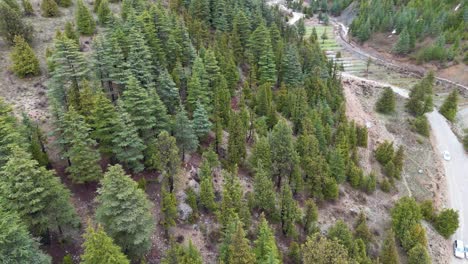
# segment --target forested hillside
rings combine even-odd
[[[358,149],[368,147],[367,128],[345,117],[345,100],[337,66],[320,50],[317,34],[304,37],[305,32],[287,24],[277,8],[270,7],[263,1],[239,0],[204,0],[156,2],[141,0],[124,0],[120,3],[106,0],[96,0],[91,6],[85,1],[42,0],[40,13],[32,8],[29,0],[0,0],[0,34],[11,55],[11,70],[19,79],[41,75],[47,78],[47,102],[52,117],[47,125],[15,112],[3,98],[0,102],[0,263],[52,263],[66,263],[246,263],[374,263],[380,256],[382,263],[398,263],[395,234],[414,263],[429,263],[425,231],[419,222],[422,218],[419,205],[411,198],[403,199],[392,213],[394,219],[385,242],[375,241],[364,212],[360,212],[352,228],[341,220],[331,223],[326,236],[318,224],[318,205],[339,200],[342,186],[351,186],[363,197],[374,193],[379,184],[387,193],[401,176],[405,150],[385,141],[375,153],[384,168],[385,175],[366,173],[360,168]],[[54,18],[67,8],[74,8],[76,16],[56,30],[55,38],[48,48],[43,69],[34,50],[40,30],[24,18],[30,15]],[[375,14],[366,13],[366,2],[361,2],[361,16],[352,28],[361,33],[361,20],[374,25]],[[398,30],[413,30],[412,20],[404,20]],[[380,22],[371,30],[387,30],[390,22]],[[440,33],[452,27],[443,21]],[[459,12],[446,19],[459,21]],[[453,42],[460,36],[457,24]],[[92,197],[83,207],[83,196]],[[407,16],[396,12],[399,21]],[[412,216],[408,223],[404,222],[410,211]],[[199,237],[188,235],[194,231]]]
[[[438,0],[422,1],[416,0],[396,1],[392,0],[374,1],[358,1],[359,11],[358,15],[353,21],[350,28],[352,35],[362,42],[369,40],[373,33],[378,32],[398,33],[398,40],[393,47],[393,52],[397,54],[411,54],[419,62],[438,61],[443,62],[457,60],[461,62],[468,63],[468,46],[467,42],[468,34],[467,30],[468,18],[468,2],[465,0],[450,0],[442,1]],[[337,0],[334,2],[341,2]]]

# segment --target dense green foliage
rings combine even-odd
[[[15,74],[21,78],[28,76],[34,76],[40,74],[40,69],[39,62],[34,52],[27,42],[20,36],[15,36],[14,41],[14,47],[10,55],[13,63],[12,69]]]
[[[444,61],[451,60],[460,55],[465,56],[466,52],[462,47],[467,38],[466,30],[467,24],[466,15],[467,9],[466,2],[462,2],[453,0],[447,1],[430,0],[426,1],[411,0],[407,1],[395,1],[391,0],[375,1],[366,0],[364,1],[356,1],[359,6],[359,15],[353,21],[350,28],[352,35],[362,42],[366,41],[371,37],[373,32],[391,32],[395,29],[398,35],[398,39],[393,49],[397,54],[406,54],[415,50],[416,43],[429,39],[429,41],[423,45],[419,46],[415,53],[417,60],[421,62],[433,60]],[[458,4],[462,5],[457,8]]]
[[[389,114],[395,111],[395,104],[396,104],[395,100],[395,95],[392,89],[388,87],[387,86],[379,99],[376,104],[376,110],[381,113],[385,114]]]
[[[439,110],[439,112],[443,115],[450,121],[455,121],[456,113],[457,115],[458,105],[458,90],[453,90],[455,91],[451,92],[442,105]]]
[[[106,233],[114,239],[115,243],[121,247],[123,251],[132,257],[139,257],[148,252],[151,246],[151,235],[154,229],[154,220],[151,214],[152,205],[142,190],[137,187],[137,183],[127,176],[120,165],[111,166],[105,174],[101,183],[102,187],[98,191],[99,194],[97,198],[98,206],[96,210],[96,217],[99,223],[101,223]]]
[[[4,1],[0,1],[0,35],[8,44],[13,45],[15,36],[19,36],[26,40],[29,43],[31,43],[33,39],[33,29],[31,25],[23,20],[18,5],[16,9]],[[14,0],[13,3],[17,3]]]
[[[39,249],[39,245],[35,239],[30,234],[25,224],[20,219],[19,215],[12,211],[5,211],[2,209],[0,212],[0,229],[2,233],[0,237],[0,262],[5,263],[24,263],[51,264],[51,259]],[[3,208],[4,204],[0,203]]]
[[[261,1],[227,0],[211,1],[205,0],[153,2],[141,0],[124,0],[121,4],[95,0],[94,12],[100,22],[97,26],[86,2],[77,1],[75,23],[64,22],[64,32],[58,31],[52,46],[47,49],[47,93],[51,116],[45,124],[24,118],[21,123],[14,116],[11,107],[0,100],[0,204],[20,217],[32,234],[48,239],[61,247],[75,246],[76,240],[66,237],[76,222],[70,193],[60,181],[61,178],[73,192],[74,203],[86,217],[94,217],[98,225],[95,229],[90,222],[84,236],[82,263],[121,263],[150,261],[156,252],[162,256],[161,263],[197,264],[206,262],[205,255],[224,264],[263,263],[370,263],[377,260],[372,249],[375,242],[365,214],[360,212],[352,226],[340,220],[329,229],[327,237],[319,235],[318,209],[331,200],[335,200],[351,186],[362,197],[375,191],[378,174],[363,172],[359,153],[371,143],[366,127],[348,119],[337,65],[328,60],[320,48],[316,34],[306,39],[304,21],[290,27],[280,12]],[[417,220],[410,226],[402,225],[401,206],[393,210],[395,237],[412,256],[423,258],[419,245],[427,246],[424,230]],[[402,173],[404,158],[403,148],[394,149],[392,142],[384,142],[375,153],[389,179],[385,178],[388,186]],[[410,100],[417,101],[421,108],[409,110],[419,117],[432,106],[426,82],[418,86]],[[452,215],[445,213],[437,217],[439,229],[448,233],[454,228]],[[25,25],[15,6],[5,7],[1,6],[23,31]],[[395,240],[392,235],[383,253],[392,264]],[[382,101],[384,112],[394,110],[394,100],[387,94]],[[331,10],[337,14],[352,1],[335,0]],[[315,11],[328,10],[327,1],[311,4]],[[26,235],[19,235],[32,253],[38,254]],[[53,133],[43,133],[39,126],[54,129]],[[69,6],[71,1],[56,1],[59,6]],[[90,200],[97,185],[97,194],[94,205]],[[55,168],[60,178],[43,167]],[[96,36],[80,40],[79,34]],[[325,23],[328,18],[323,12],[321,18]],[[71,263],[71,256],[63,259]],[[193,226],[194,232],[185,232]]]
[[[89,223],[84,236],[85,242],[83,243],[84,251],[83,255],[81,255],[81,263],[86,264],[95,264],[99,263],[106,264],[128,264],[130,263],[126,256],[122,253],[120,247],[114,244],[113,240],[106,234],[101,226],[95,228]]]

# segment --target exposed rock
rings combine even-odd
[[[183,202],[179,203],[178,205],[179,219],[182,221],[186,221],[189,217],[192,214],[193,210],[189,205]]]

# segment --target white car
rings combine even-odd
[[[465,249],[462,241],[460,240],[455,240],[453,245],[454,251],[454,253],[455,257],[460,258],[465,258]]]
[[[446,161],[450,161],[451,159],[450,153],[448,151],[444,151],[443,153],[443,157]]]
[[[465,256],[468,260],[468,244],[465,244],[464,247]]]

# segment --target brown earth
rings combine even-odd
[[[369,225],[376,237],[373,247],[378,248],[379,243],[383,240],[384,230],[390,226],[390,219],[389,210],[393,207],[393,203],[402,196],[414,196],[419,202],[428,199],[432,199],[436,208],[440,209],[447,205],[446,194],[446,185],[440,161],[435,156],[431,141],[412,132],[407,120],[409,116],[404,110],[404,99],[397,95],[397,108],[396,113],[390,116],[385,116],[374,112],[374,105],[384,87],[374,86],[362,81],[344,78],[343,80],[348,117],[361,125],[370,122],[369,135],[369,147],[365,149],[360,149],[361,165],[367,172],[371,170],[379,172],[379,178],[383,177],[380,166],[371,153],[378,143],[387,140],[393,140],[396,146],[403,145],[405,149],[405,162],[402,180],[396,183],[396,189],[389,194],[378,190],[373,194],[367,196],[346,186],[342,190],[339,202],[326,206],[326,210],[320,210],[320,219],[322,219],[322,225],[341,216],[345,218],[350,225],[359,210],[364,210],[368,217]],[[450,257],[450,242],[439,235],[429,224],[425,224],[428,237],[430,255],[434,263],[449,263]],[[418,173],[419,169],[423,169],[423,173]]]

